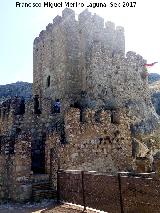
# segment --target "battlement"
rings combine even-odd
[[[126,56],[127,62],[134,62],[138,65],[142,67],[143,66],[144,68],[144,65],[146,62],[145,58],[144,60],[143,57],[141,55],[134,53],[136,52],[130,51],[126,53]]]
[[[51,31],[53,27],[53,25],[54,24],[50,23],[46,26],[46,31]]]
[[[99,125],[103,124],[104,125],[110,126],[111,124],[114,125],[120,125],[123,120],[123,117],[122,117],[125,112],[125,109],[107,110],[102,110],[104,109],[98,110],[86,109],[82,111],[80,109],[74,108],[71,107],[65,115],[66,123],[67,121],[67,124],[72,116],[72,123],[74,123],[74,128],[77,123],[79,126],[85,124]],[[71,128],[71,125],[70,126]]]
[[[78,19],[80,23],[85,23],[86,20],[90,20],[92,16],[91,12],[88,11],[88,9],[86,9],[78,15]]]
[[[105,27],[108,32],[112,32],[115,31],[115,24],[113,22],[109,21],[108,21],[105,23]]]
[[[68,18],[68,17],[72,19],[75,19],[75,13],[72,9],[68,8],[65,8],[62,12],[62,18]]]
[[[115,24],[111,22],[104,23],[104,19],[96,14],[93,14],[93,15],[86,9],[78,15],[78,25],[75,26],[79,28],[80,32],[82,30],[86,30],[87,27],[89,27],[90,33],[91,36],[93,30],[93,32],[100,32],[101,29],[101,34],[103,33],[103,29],[104,30],[108,32],[114,32],[115,36],[117,33],[119,37],[122,34],[124,34],[124,28],[118,26],[115,30]],[[67,8],[65,8],[62,12],[62,16],[57,15],[53,20],[53,24],[51,23],[46,26],[46,29],[41,31],[38,37],[34,40],[34,44],[38,44],[41,40],[44,40],[48,33],[49,33],[56,28],[60,26],[61,28],[65,28],[65,23],[69,21],[71,25],[72,23],[72,21],[76,21],[75,18],[75,11],[71,9]],[[101,37],[105,37],[105,35]]]

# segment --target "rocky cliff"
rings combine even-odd
[[[148,77],[148,80],[149,84],[154,83],[152,82],[159,81],[160,79],[160,75],[157,73],[150,73]]]
[[[0,101],[1,101],[9,97],[19,96],[23,96],[26,99],[30,98],[32,94],[32,83],[24,82],[17,82],[15,83],[3,85],[0,85]]]

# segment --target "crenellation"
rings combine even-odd
[[[62,21],[62,17],[58,15],[53,19],[53,27],[61,23]]]
[[[121,34],[122,32],[124,35],[124,27],[120,26],[116,26],[116,29],[117,33]]]
[[[43,40],[44,39],[45,39],[46,34],[46,30],[42,30],[39,34],[39,38]]]
[[[37,45],[39,42],[40,38],[38,37],[37,36],[34,40],[34,45]]]
[[[75,11],[69,8],[65,8],[62,12],[62,17],[63,19],[68,18],[74,20],[75,18]]]
[[[143,66],[145,66],[143,65],[147,62],[146,61],[141,55],[137,54],[135,53],[137,52],[129,51],[126,53],[126,58],[127,58],[129,62],[130,59],[130,62],[136,62],[137,64],[138,65],[142,67]]]
[[[92,18],[94,25],[95,26],[97,31],[100,29],[103,29],[104,27],[104,19],[96,14],[95,13],[92,17]]]
[[[85,9],[85,10],[81,12],[78,16],[78,21],[79,19],[80,24],[85,22],[87,18],[88,19],[91,19],[92,15],[91,12],[88,11],[88,9]]]
[[[115,30],[115,23],[111,22],[112,21],[108,21],[106,22],[105,23],[105,28],[107,32],[114,32]]]
[[[118,53],[122,53],[120,54],[125,55],[125,42],[124,29],[123,27],[117,26],[115,32],[115,39],[114,43],[115,41],[114,51]]]
[[[52,32],[53,26],[53,25],[54,24],[50,23],[46,26],[46,31],[50,32],[51,30]]]

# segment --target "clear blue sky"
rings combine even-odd
[[[19,81],[25,81],[32,82],[32,74],[33,72],[32,63],[33,65],[32,56],[33,39],[38,35],[41,30],[45,29],[45,27],[57,14],[61,14],[62,8],[57,9],[55,8],[16,8],[16,0],[0,0],[0,40],[1,44],[0,59],[0,84],[4,84]],[[151,62],[158,61],[159,63],[152,68],[150,72],[160,72],[160,28],[159,29],[160,11],[159,13],[160,4],[160,0],[132,0],[136,2],[136,8],[109,8],[93,9],[89,11],[99,14],[107,20],[113,21],[117,25],[121,25],[125,27],[126,47],[126,51],[131,50],[135,51],[143,56],[149,63]],[[86,0],[88,1],[77,0],[77,2],[104,2],[109,3],[114,1],[100,0]],[[21,2],[39,2],[43,4],[44,0],[27,0]],[[76,12],[77,14],[83,9],[77,8]],[[123,3],[123,0],[115,1],[116,2]],[[49,1],[52,2],[58,2],[59,0]],[[69,0],[70,2],[74,1]]]

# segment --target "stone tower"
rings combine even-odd
[[[35,39],[34,43],[33,54],[34,70],[33,74],[34,80],[34,84],[33,93],[41,98],[49,97],[53,99],[60,98],[62,101],[66,98],[72,101],[74,101],[79,98],[81,91],[84,91],[88,93],[94,92],[102,79],[99,79],[93,89],[94,79],[98,77],[96,75],[97,70],[93,70],[90,63],[100,63],[100,57],[103,55],[109,59],[112,58],[113,54],[120,54],[124,56],[125,52],[125,46],[124,31],[122,27],[115,28],[114,24],[110,22],[107,22],[104,28],[104,19],[96,15],[92,15],[88,10],[83,11],[79,16],[77,22],[75,19],[75,12],[69,9],[65,9],[62,13],[62,17],[58,16],[54,18],[53,23],[48,25],[45,31],[41,31],[38,38]],[[103,72],[107,75],[111,75],[105,67],[104,66]],[[98,60],[98,53],[100,55]]]
[[[115,27],[114,23],[108,22],[104,24],[104,19],[95,14],[93,15],[87,10],[83,11],[78,17],[78,22],[75,18],[75,12],[67,8],[62,13],[62,17],[57,15],[49,25],[39,35],[34,41],[33,54],[33,77],[34,81],[33,92],[34,95],[39,95],[40,99],[49,98],[54,99],[59,98],[63,102],[67,101],[72,104],[81,98],[81,91],[85,92],[86,96],[86,104],[92,107],[109,107],[111,104],[114,107],[119,107],[138,104],[140,108],[148,112],[153,110],[151,103],[149,91],[147,83],[147,78],[143,78],[144,66],[145,60],[140,56],[132,52],[128,52],[125,58],[125,40],[123,27]]]

